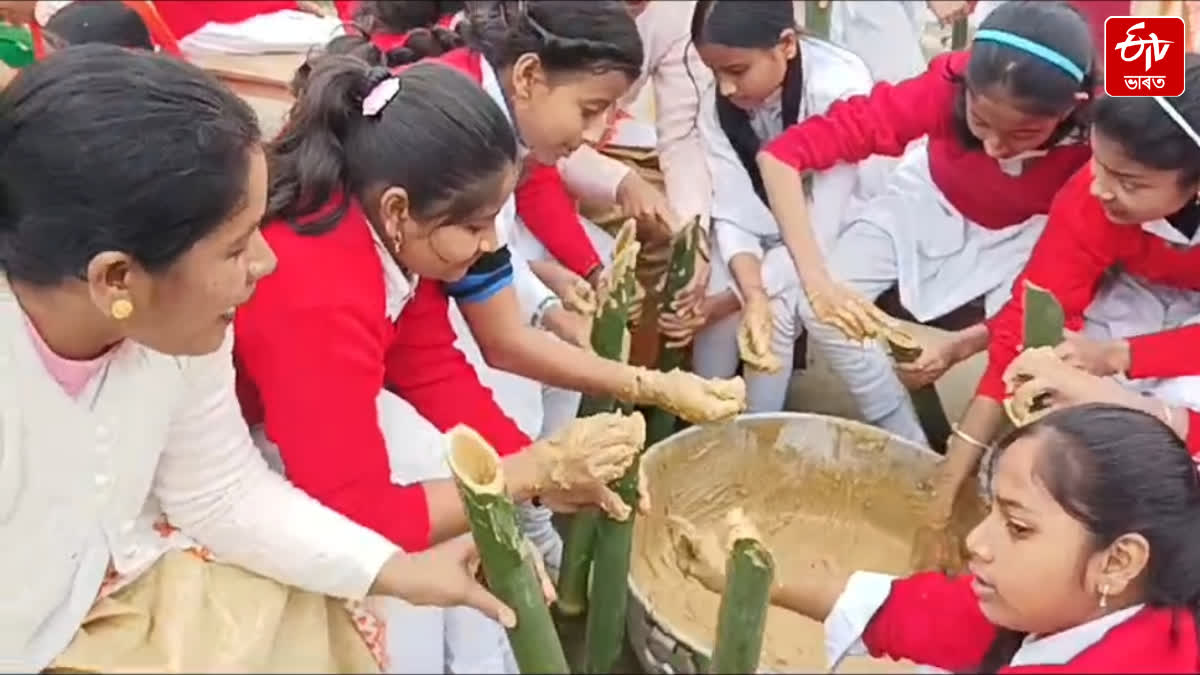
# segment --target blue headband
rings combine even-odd
[[[1009,46],[1036,56],[1056,66],[1070,75],[1078,82],[1082,83],[1085,77],[1085,73],[1080,67],[1058,52],[1046,46],[1017,35],[1004,31],[989,29],[984,29],[977,32],[974,37],[975,41],[988,41]]]

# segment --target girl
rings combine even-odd
[[[509,116],[516,134],[527,150],[524,177],[499,226],[512,247],[519,312],[511,294],[499,293],[491,297],[463,293],[477,284],[469,279],[452,287],[470,330],[460,324],[459,336],[477,339],[482,357],[471,354],[482,376],[515,418],[531,420],[522,427],[552,431],[576,413],[578,397],[562,393],[596,389],[578,379],[585,371],[578,353],[519,326],[520,316],[536,324],[552,315],[545,311],[577,295],[580,278],[597,278],[600,258],[573,255],[591,244],[582,236],[583,246],[562,248],[564,232],[582,233],[579,219],[554,163],[581,146],[589,135],[597,137],[613,104],[639,74],[643,54],[634,22],[620,3],[540,1],[519,3],[501,2],[481,3],[469,13],[465,30],[470,48],[449,53],[441,60],[469,74]],[[741,382],[708,382],[680,373],[677,377],[692,382],[679,390],[724,400],[711,410],[714,415],[742,405]],[[693,420],[703,408],[676,406]],[[587,338],[572,336],[560,326],[555,332],[579,344]],[[538,396],[541,382],[563,389]],[[525,259],[539,279],[522,274]],[[608,236],[592,227],[593,244]],[[523,382],[492,368],[526,376]],[[612,368],[598,364],[589,370],[599,373]],[[605,386],[604,390],[620,392],[620,387]]]
[[[700,95],[711,83],[711,74],[690,46],[688,27],[695,3],[691,0],[680,1],[628,0],[624,3],[635,19],[645,57],[642,73],[617,104],[620,111],[630,110],[648,82],[652,85],[658,164],[665,187],[665,196],[638,172],[595,151],[591,145],[583,145],[558,165],[563,179],[574,196],[599,204],[617,204],[620,215],[637,218],[649,236],[641,236],[642,247],[638,270],[640,279],[655,284],[669,257],[669,240],[663,226],[673,223],[680,225],[699,215],[701,226],[708,232],[711,195],[711,181],[697,122]],[[698,315],[710,274],[708,251],[698,248],[694,262],[693,281],[675,297],[676,311],[659,321],[659,330],[678,346],[687,344],[699,326],[693,318]]]
[[[237,316],[237,354],[245,412],[277,449],[288,477],[319,500],[413,551],[465,531],[467,524],[452,485],[443,480],[443,448],[425,420],[441,431],[463,422],[482,433],[502,455],[526,455],[530,440],[500,409],[454,344],[445,285],[467,290],[467,297],[505,292],[512,271],[496,244],[494,221],[516,181],[516,145],[504,113],[471,81],[441,64],[419,64],[397,76],[349,56],[330,55],[319,59],[283,133],[272,146],[272,199],[265,235],[283,261],[279,273],[264,281],[258,294]],[[740,408],[735,397],[722,402],[719,387],[696,386],[695,377],[634,369],[552,341],[547,349],[541,332],[518,323],[516,338],[548,351],[583,388],[613,392],[633,401],[660,401],[669,407],[700,405],[703,414],[732,415]],[[637,417],[627,423],[578,421],[532,447],[599,451],[639,430]],[[554,567],[558,540],[543,509],[531,534]],[[545,484],[536,472],[508,476],[509,489],[523,489],[525,499]],[[623,511],[613,492],[592,486],[591,498]],[[489,252],[494,266],[481,274],[477,264]],[[543,495],[545,505],[564,507],[561,496]],[[434,667],[441,669],[441,639]]]
[[[1200,425],[1190,425],[1187,409],[1200,409],[1200,362],[1191,346],[1200,328],[1173,330],[1200,320],[1200,144],[1200,91],[1193,90],[1173,99],[1148,97],[1103,99],[1095,105],[1091,142],[1094,160],[1067,183],[1056,198],[1047,228],[1014,288],[1013,297],[989,323],[988,364],[976,394],[950,440],[945,468],[944,501],[950,500],[1007,421],[1000,403],[1006,395],[1003,373],[1020,350],[1024,311],[1022,285],[1025,280],[1051,291],[1062,305],[1069,329],[1076,331],[1058,349],[1061,356],[1100,377],[1117,376],[1135,390],[1162,398],[1155,412],[1183,433],[1192,448],[1200,450]],[[1188,55],[1187,82],[1200,88],[1200,57]],[[949,510],[949,504],[941,503],[942,514]]]
[[[8,670],[128,671],[134,669],[277,671],[298,667],[350,673],[377,669],[342,599],[387,594],[416,604],[471,605],[511,623],[511,613],[474,581],[471,545],[461,540],[414,555],[323,507],[267,469],[241,420],[234,394],[229,322],[276,260],[258,230],[266,206],[267,172],[254,115],[247,105],[198,69],[175,59],[103,45],[80,45],[31,65],[0,96],[0,182],[5,198],[0,220],[0,418],[5,422],[0,467],[0,534],[13,543],[3,554],[0,659]],[[360,604],[351,603],[363,627],[369,624]]]
[[[707,316],[712,323],[698,335],[694,353],[696,372],[708,376],[732,376],[738,365],[738,344],[747,363],[748,409],[757,412],[783,409],[798,329],[796,320],[798,285],[776,223],[769,210],[753,158],[760,144],[773,138],[798,119],[824,112],[837,99],[868,92],[872,80],[862,62],[850,53],[827,42],[797,36],[791,4],[767,1],[735,2],[703,0],[697,3],[691,26],[692,40],[701,58],[714,74],[717,86],[706,91],[701,100],[700,128],[714,185],[712,213],[715,242],[720,261],[707,289],[716,308],[725,303],[727,316],[716,313]],[[818,208],[817,225],[826,246],[836,236],[854,193],[883,181],[877,163],[861,169],[850,163],[817,177],[810,191]],[[740,317],[731,288],[745,301]],[[722,303],[721,295],[734,300]]]
[[[759,160],[767,194],[805,291],[797,300],[805,325],[857,402],[865,419],[906,438],[925,441],[909,398],[881,347],[860,345],[864,337],[889,328],[892,321],[870,303],[895,282],[905,308],[921,322],[937,317],[983,295],[990,316],[1000,307],[1042,229],[1052,196],[1089,157],[1080,116],[1096,82],[1091,37],[1083,17],[1065,3],[1015,0],[1001,4],[983,22],[970,51],[937,56],[924,75],[896,85],[878,84],[869,96],[856,96],[792,127],[766,147]],[[882,194],[874,197],[839,235],[826,260],[802,199],[802,173],[824,170],[876,154],[899,155],[911,141],[924,136],[929,141],[908,151]],[[954,362],[984,348],[986,328],[976,324],[942,347],[929,349],[907,370],[932,381]]]
[[[954,672],[1044,673],[1049,672],[1196,672],[1200,665],[1196,615],[1200,605],[1200,547],[1194,537],[1196,519],[1200,516],[1200,478],[1181,441],[1155,417],[1123,408],[1092,405],[1058,411],[1008,437],[993,459],[991,485],[994,498],[990,513],[969,535],[970,573],[956,578],[930,572],[901,579],[865,571],[784,577],[772,590],[772,603],[825,623],[827,656],[833,669],[846,654],[905,659]],[[714,541],[708,540],[692,549],[707,551],[702,561],[686,566],[709,588],[723,587],[723,558]]]

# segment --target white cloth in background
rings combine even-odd
[[[257,16],[238,23],[230,24],[210,22],[178,41],[184,55],[207,52],[234,54],[302,53],[314,47],[320,47],[343,32],[342,23],[338,17],[325,17],[297,10],[283,10]]]

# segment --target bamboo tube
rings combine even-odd
[[[831,27],[831,0],[806,0],[804,9],[805,13],[804,27],[806,31],[816,37],[828,40],[830,35]]]
[[[739,508],[729,514],[729,519],[736,523],[730,534],[729,552],[726,564],[726,582],[719,609],[715,643],[709,673],[753,673],[758,671],[774,573],[773,559],[757,532],[745,519]]]
[[[603,357],[624,362],[628,360],[630,337],[628,326],[630,306],[636,291],[636,259],[640,247],[636,241],[636,223],[631,219],[624,224],[617,235],[613,263],[602,278],[598,294],[597,315],[592,328],[591,340],[594,351]],[[572,617],[581,615],[587,609],[588,578],[591,567],[593,546],[600,516],[594,508],[577,512],[571,519],[564,541],[562,560],[559,571],[557,609],[563,616]],[[581,402],[578,417],[613,411],[616,401],[612,396],[585,396]]]
[[[460,424],[447,433],[450,443],[449,464],[468,514],[472,535],[477,546],[489,589],[515,612],[518,625],[506,632],[520,673],[569,673],[568,665],[531,558],[532,553],[520,532],[515,506],[507,494],[498,454],[478,433]]]
[[[1024,301],[1023,348],[1055,347],[1064,339],[1065,317],[1062,307],[1052,293],[1026,279],[1023,284]],[[1018,427],[1035,420],[1048,404],[1044,396],[1038,396],[1027,406],[1015,406],[1010,396],[1003,401],[1004,408],[1010,419]]]
[[[639,459],[635,461],[623,476],[613,483],[612,488],[631,509],[630,516],[624,521],[616,521],[604,516],[599,516],[596,528],[593,555],[592,586],[601,591],[590,598],[585,631],[585,672],[593,674],[612,673],[620,656],[625,635],[628,594],[628,579],[630,568],[633,532],[638,496]]]
[[[944,453],[946,441],[952,432],[949,422],[935,385],[931,383],[920,388],[909,392],[920,424],[931,446],[936,450]],[[899,330],[890,330],[885,338],[893,359],[898,363],[910,363],[915,361],[924,353],[918,342],[909,334]]]
[[[692,282],[695,272],[695,258],[697,250],[708,260],[708,249],[707,238],[699,223],[699,216],[692,219],[676,236],[673,243],[669,267],[664,278],[660,314],[671,313],[670,305],[675,296]],[[654,408],[646,412],[647,432],[647,447],[670,435],[675,430],[676,420],[674,415],[660,408]],[[669,348],[664,344],[659,351],[656,369],[666,372],[683,367],[686,354],[683,348],[673,347]]]

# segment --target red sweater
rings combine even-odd
[[[476,429],[504,456],[527,446],[530,440],[503,414],[469,362],[454,346],[455,334],[448,318],[448,301],[441,284],[423,280],[394,325],[386,316],[383,268],[365,219],[355,207],[333,230],[318,236],[302,236],[283,223],[270,223],[264,234],[280,261],[276,272],[260,281],[251,301],[239,309],[235,322],[235,357],[238,368],[238,393],[249,424],[264,422],[267,436],[278,445],[289,479],[321,502],[412,552],[429,546],[430,521],[425,493],[421,485],[399,486],[392,484],[387,451],[377,418],[376,397],[385,386],[406,400],[441,431],[461,422]]]
[[[1053,293],[1063,307],[1067,327],[1075,331],[1083,328],[1083,313],[1093,300],[1106,271],[1119,264],[1124,272],[1152,282],[1200,291],[1200,247],[1181,248],[1139,227],[1115,224],[1106,217],[1098,201],[1090,195],[1091,169],[1086,165],[1062,188],[1052,205],[1047,225],[1021,275],[1015,281],[1012,299],[989,321],[989,360],[976,394],[999,401],[1006,396],[1002,375],[1023,346],[1023,280],[1027,279]],[[1170,377],[1200,374],[1200,325],[1130,338],[1131,366],[1127,374],[1131,378]],[[1194,454],[1200,453],[1200,416],[1193,412],[1190,418],[1188,445]]]
[[[954,672],[976,672],[997,633],[997,628],[986,619],[970,586],[971,576],[965,575],[953,578],[937,573],[923,573],[893,582],[889,597],[871,621],[862,638],[872,656],[905,659]],[[1001,667],[1000,673],[1196,673],[1200,667],[1195,618],[1190,611],[1147,607],[1110,629],[1100,641],[1086,648],[1067,663]]]
[[[556,260],[576,274],[586,278],[602,264],[579,219],[575,203],[569,194],[557,167],[530,161],[515,192],[517,211],[525,226],[547,249]],[[482,56],[463,47],[443,55],[437,59],[467,74],[482,85]]]
[[[163,1],[155,2],[155,8],[176,38],[181,39],[201,28],[208,22],[233,24],[258,16],[289,9],[300,9],[296,0],[173,0]]]
[[[788,128],[764,148],[767,152],[800,171],[822,171],[842,162],[855,163],[874,155],[900,156],[911,141],[927,135],[930,171],[934,183],[962,215],[985,228],[998,229],[1022,223],[1034,215],[1047,213],[1055,192],[1091,155],[1087,144],[1055,146],[1044,156],[1027,162],[1020,176],[1010,176],[981,149],[966,149],[956,135],[953,108],[970,53],[963,51],[935,56],[926,73],[898,84],[878,83],[870,93],[835,102],[824,115],[812,116]]]

